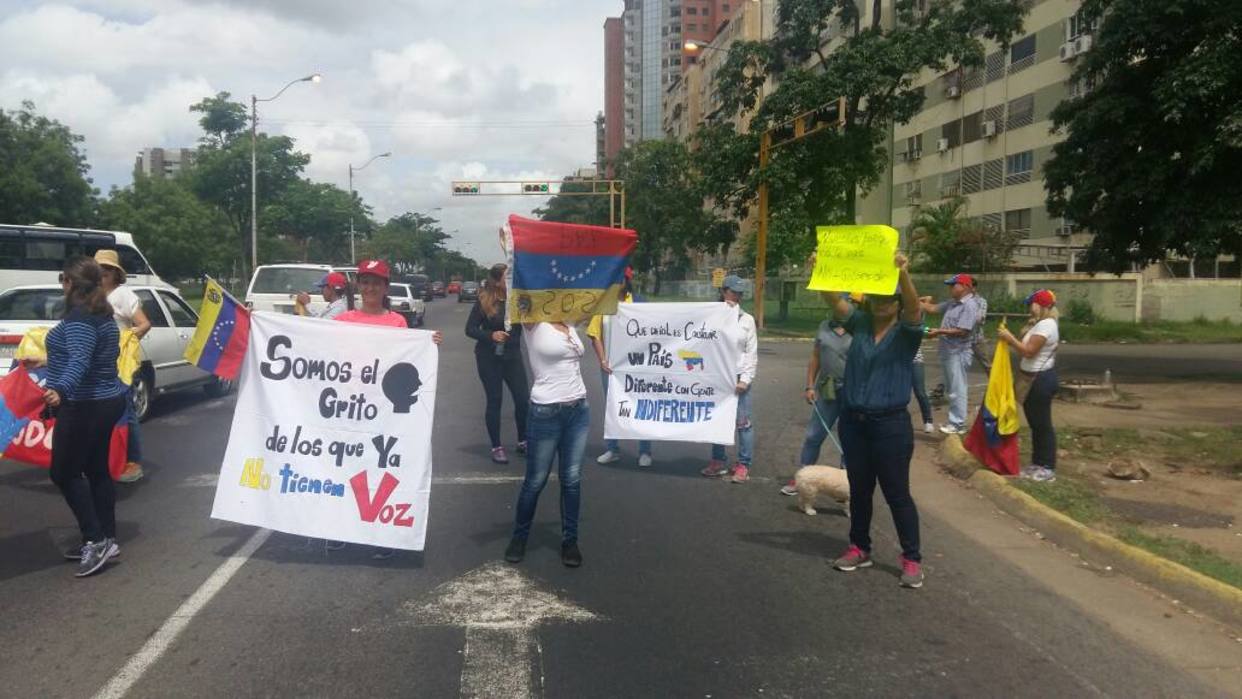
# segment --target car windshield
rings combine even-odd
[[[267,267],[258,270],[251,288],[251,293],[289,294],[301,291],[311,292],[317,290],[316,285],[327,274],[324,270],[309,268]]]
[[[17,289],[0,295],[0,320],[11,321],[58,321],[64,316],[64,292],[59,288],[47,288],[45,289]]]
[[[463,289],[473,290],[477,290],[478,286],[477,283],[471,282],[467,282],[462,285]]]

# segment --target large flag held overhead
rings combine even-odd
[[[198,322],[194,335],[188,344],[184,356],[186,360],[204,370],[228,380],[236,379],[246,352],[250,328],[250,313],[242,304],[226,292],[217,281],[208,277]]]
[[[615,315],[628,258],[637,243],[637,232],[628,229],[538,221],[510,215],[506,233],[510,260],[510,278],[506,319],[511,323],[550,321],[576,322],[594,315]]]
[[[1011,476],[1018,475],[1020,470],[1019,441],[1018,436],[1019,422],[1014,386],[1014,376],[1008,349],[1004,343],[997,342],[984,402],[969,433],[963,443],[964,447],[990,469],[999,474]]]

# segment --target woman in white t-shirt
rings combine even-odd
[[[1058,388],[1055,360],[1059,341],[1058,313],[1055,296],[1050,290],[1040,289],[1028,296],[1023,303],[1029,306],[1031,315],[1019,340],[1005,328],[999,329],[998,338],[1018,351],[1021,356],[1019,368],[1024,382],[1029,382],[1029,391],[1023,400],[1023,407],[1032,435],[1032,464],[1022,469],[1021,476],[1033,480],[1047,482],[1055,480],[1056,456],[1056,436],[1051,413],[1052,400]]]
[[[98,250],[93,258],[101,266],[103,287],[107,295],[107,300],[112,307],[115,320],[121,330],[131,330],[140,341],[149,331],[151,324],[143,309],[142,302],[133,291],[125,287],[126,273],[120,264],[118,254],[113,250]],[[118,478],[120,482],[133,482],[142,478],[140,435],[138,422],[132,402],[135,394],[130,390],[130,407],[126,415],[128,427],[127,456],[127,466]]]
[[[590,423],[586,388],[582,379],[580,363],[586,348],[574,328],[559,322],[542,322],[523,326],[523,341],[533,377],[527,426],[528,451],[525,478],[517,501],[513,536],[505,552],[505,560],[518,564],[523,558],[539,496],[547,482],[553,458],[558,462],[562,527],[561,555],[563,564],[569,567],[579,567],[583,561],[577,544],[580,498],[580,474]]]

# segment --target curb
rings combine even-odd
[[[1104,561],[1135,579],[1150,585],[1179,601],[1183,601],[1221,621],[1242,629],[1242,591],[1184,566],[1131,545],[1076,521],[1048,506],[1010,484],[1005,477],[981,468],[956,435],[948,435],[941,444],[941,453],[950,472],[986,496],[1000,509],[1039,531],[1054,542],[1082,555],[1089,555]]]

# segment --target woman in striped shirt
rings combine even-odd
[[[82,537],[77,577],[92,575],[120,552],[115,540],[115,490],[108,466],[111,432],[126,410],[125,388],[118,377],[119,332],[103,286],[100,266],[92,259],[83,257],[70,260],[61,276],[66,304],[66,317],[46,335],[48,360],[44,402],[57,413],[52,446],[51,479],[63,494],[78,523]]]

